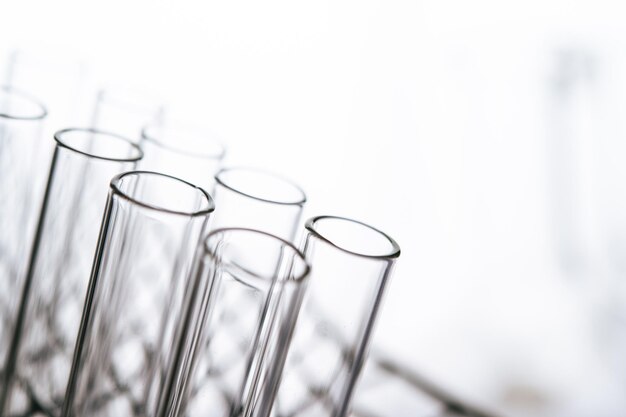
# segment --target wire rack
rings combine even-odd
[[[364,372],[355,396],[351,417],[393,417],[403,416],[428,417],[504,417],[499,414],[484,410],[458,398],[446,390],[438,386],[407,366],[400,363],[396,360],[382,355],[373,355],[364,368]]]

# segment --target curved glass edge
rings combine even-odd
[[[391,261],[399,258],[401,251],[399,244],[390,236],[378,229],[363,222],[345,217],[328,215],[320,215],[308,219],[305,223],[305,230],[315,237],[348,254],[364,258],[382,260],[387,260]],[[332,219],[346,221],[354,223],[370,229],[384,237],[390,244],[392,249],[390,253],[378,255],[372,255],[356,252],[341,246],[335,243],[317,231],[315,227],[317,222],[326,219]]]
[[[261,169],[249,167],[229,167],[220,169],[215,175],[214,178],[217,184],[222,186],[227,189],[243,196],[259,201],[267,203],[283,205],[302,206],[306,203],[307,199],[306,194],[302,188],[297,184],[288,179],[287,178],[275,173]],[[227,184],[227,183],[220,178],[220,174],[230,171],[234,171],[235,170],[245,170],[259,173],[273,177],[282,181],[291,186],[300,193],[302,197],[300,199],[293,201],[281,201],[268,199],[250,194]]]
[[[213,198],[202,188],[179,178],[169,175],[152,171],[128,171],[114,176],[110,183],[110,187],[113,194],[123,199],[139,206],[145,208],[159,212],[190,217],[204,216],[212,213],[215,209],[215,204]],[[119,187],[119,183],[125,176],[138,175],[154,175],[175,180],[179,182],[195,189],[201,193],[206,200],[207,206],[208,207],[194,211],[186,211],[174,210],[154,205],[141,201],[136,198],[129,195]]]
[[[296,257],[302,262],[303,268],[301,273],[283,282],[300,282],[306,279],[310,272],[311,268],[303,253],[295,246],[290,242],[270,233],[254,229],[238,227],[230,227],[226,228],[219,228],[212,231],[203,239],[203,254],[212,258],[216,258],[216,254],[208,243],[219,235],[223,235],[230,232],[239,232],[252,233],[258,235],[267,237],[282,245],[291,249]],[[261,279],[266,281],[275,279],[272,277],[263,276],[243,268],[239,265],[229,263],[227,264],[241,270],[242,270],[256,278]]]
[[[54,133],[54,139],[59,146],[90,158],[108,161],[119,162],[136,162],[142,159],[144,155],[143,150],[136,144],[127,138],[112,132],[91,128],[79,128],[73,127],[71,128],[65,128]],[[63,135],[72,132],[80,132],[108,136],[124,141],[132,148],[136,151],[136,155],[131,157],[121,158],[109,157],[88,152],[77,148],[66,143],[63,139]]]
[[[48,111],[46,107],[40,100],[33,96],[27,93],[13,87],[4,85],[5,86],[0,86],[0,91],[1,91],[8,95],[13,95],[29,102],[38,108],[39,112],[37,114],[26,116],[19,116],[6,113],[0,111],[0,117],[3,118],[13,120],[42,120],[48,115]]]

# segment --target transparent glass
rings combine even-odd
[[[44,163],[45,159],[41,151],[42,141],[42,125],[47,113],[44,106],[29,96],[7,87],[0,87],[0,253],[0,365],[2,370],[0,374],[4,374],[7,357],[9,342],[13,334],[20,293],[24,283],[23,276],[37,220],[38,211],[46,177],[35,175],[35,168]]]
[[[47,128],[52,138],[53,133],[60,129],[68,126],[83,125],[88,121],[88,116],[85,112],[85,103],[89,96],[88,86],[89,76],[89,67],[74,55],[65,51],[51,50],[28,50],[15,50],[10,53],[5,69],[6,84],[12,87],[30,92],[40,99],[48,109]]]
[[[112,176],[133,167],[142,156],[141,150],[127,139],[108,133],[86,129],[66,129],[55,133],[56,145],[31,249],[25,272],[21,291],[12,295],[19,301],[15,328],[10,341],[4,383],[0,398],[4,415],[19,415],[37,412],[50,416],[58,416],[66,388],[74,345],[80,322],[80,316],[85,297],[91,263],[96,247],[100,221],[106,200],[106,190]]]
[[[262,170],[254,168],[226,168],[219,171],[215,177],[215,186],[213,194],[218,208],[212,220],[212,228],[237,227],[250,228],[267,232],[289,241],[293,241],[297,233],[306,199],[306,195],[300,187],[284,177]]]
[[[112,180],[89,284],[62,416],[154,416],[169,384],[169,373],[181,352],[179,340],[189,322],[187,318],[188,304],[199,294],[190,272],[195,253],[210,213],[215,209],[211,197],[202,189],[179,179],[164,174],[142,171],[133,171],[116,176]]]
[[[145,153],[145,157],[140,164],[141,169],[161,172],[166,174],[173,175],[209,190],[213,187],[213,179],[220,167],[226,152],[224,145],[220,142],[212,132],[198,127],[169,122],[154,123],[143,128],[141,146]]]
[[[400,254],[400,248],[393,239],[377,229],[355,220],[331,216],[319,216],[306,221],[303,249],[306,258],[312,267],[310,281],[295,329],[277,396],[272,412],[272,416],[324,416],[341,417],[349,415],[351,398],[366,357],[375,322],[396,260]]]
[[[241,228],[217,229],[209,234],[198,254],[194,272],[202,286],[203,300],[194,314],[195,331],[190,334],[188,346],[189,358],[182,361],[178,381],[183,390],[174,393],[172,410],[164,414],[194,417],[245,416],[267,415],[273,400],[291,335],[306,285],[309,268],[303,256],[291,243],[264,232]]]
[[[5,81],[8,86],[29,92],[37,97],[44,105],[48,112],[44,125],[43,138],[39,152],[43,154],[46,161],[49,161],[54,149],[54,141],[50,140],[56,131],[71,126],[84,126],[88,124],[89,118],[87,102],[91,101],[93,92],[89,90],[88,83],[89,71],[87,65],[79,60],[76,55],[53,49],[41,49],[15,50],[10,53],[6,62],[5,71]],[[48,168],[47,163],[35,167],[36,171],[31,171],[36,175],[45,178]]]
[[[165,108],[160,99],[149,94],[132,88],[117,86],[111,86],[98,91],[92,118],[91,126],[95,128],[114,132],[129,138],[136,143],[141,142],[141,133],[144,126],[153,124],[158,125],[163,122],[165,114]]]

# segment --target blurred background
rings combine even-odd
[[[530,0],[523,2],[441,0],[279,1],[120,1],[94,2],[73,0],[4,2],[0,9],[0,68],[5,68],[12,50],[47,57],[39,67],[73,79],[62,63],[85,62],[84,95],[72,100],[88,119],[97,87],[108,84],[132,85],[163,97],[174,116],[213,128],[228,146],[227,164],[260,166],[288,175],[304,187],[310,199],[306,214],[339,214],[369,222],[397,239],[403,250],[377,330],[372,352],[400,363],[400,368],[421,376],[468,401],[507,416],[626,417],[626,41],[626,5],[621,1]]]

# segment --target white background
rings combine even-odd
[[[0,57],[15,48],[59,51],[90,63],[94,83],[113,81],[136,85],[165,96],[178,116],[212,127],[229,146],[229,163],[263,166],[289,175],[306,189],[311,201],[306,214],[340,214],[368,222],[395,236],[403,250],[378,329],[375,345],[466,398],[513,415],[626,416],[626,367],[619,341],[626,329],[611,314],[609,300],[624,269],[616,265],[624,235],[624,136],[626,68],[626,5],[619,1],[574,2],[561,0],[516,2],[444,0],[278,1],[49,1],[4,1],[0,5]]]

